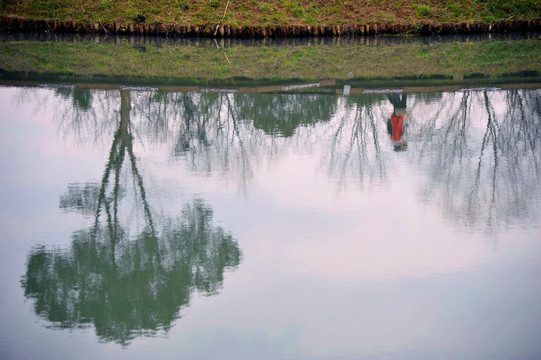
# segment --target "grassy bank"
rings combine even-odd
[[[205,25],[253,26],[322,25],[397,24],[419,24],[495,22],[514,20],[532,20],[541,18],[541,0],[458,0],[452,1],[430,0],[349,0],[345,1],[273,0],[262,1],[250,0],[162,0],[154,1],[136,0],[0,0],[0,16],[6,16],[49,21],[74,21],[90,23],[138,23],[143,22],[152,24]]]
[[[59,42],[44,42],[32,41],[14,42],[8,41],[0,42],[0,68],[5,76],[11,73],[68,76],[73,79],[94,77],[98,79],[108,77],[119,77],[172,83],[195,84],[202,82],[217,81],[223,83],[233,82],[237,80],[281,82],[295,80],[333,79],[338,80],[373,79],[490,79],[503,78],[518,74],[541,74],[541,42],[537,40],[492,41],[436,43],[427,44],[420,41],[395,42],[391,41],[376,44],[364,43],[353,43],[345,45],[250,46],[238,45],[224,48],[215,46],[181,46],[168,44],[150,45],[134,42],[133,38],[121,38],[116,43],[99,43],[91,41]]]

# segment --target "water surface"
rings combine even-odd
[[[397,90],[350,96],[295,93],[243,94],[231,92],[169,92],[127,87],[110,90],[57,86],[0,87],[1,242],[0,357],[7,359],[111,358],[210,359],[365,359],[534,359],[541,356],[541,288],[539,284],[541,244],[541,91],[533,89],[474,88],[448,92],[407,93]],[[389,119],[405,113],[403,132]]]

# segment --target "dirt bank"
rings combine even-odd
[[[541,19],[535,20],[520,20],[492,23],[474,23],[408,24],[404,25],[382,24],[318,26],[302,26],[298,25],[278,26],[249,26],[211,25],[201,26],[164,24],[132,23],[91,23],[72,21],[49,21],[25,19],[12,17],[0,17],[0,32],[28,32],[112,34],[140,35],[178,37],[198,37],[269,38],[290,37],[325,36],[354,36],[377,35],[426,35],[449,34],[485,33],[494,32],[518,32],[541,31]]]

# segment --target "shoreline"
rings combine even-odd
[[[386,86],[382,83],[375,87],[364,87],[358,83],[354,87],[348,86],[346,91],[347,81],[321,80],[315,83],[305,83],[259,86],[255,85],[251,86],[225,87],[216,87],[200,85],[157,85],[153,86],[116,81],[111,83],[87,81],[52,81],[26,80],[4,80],[0,75],[0,87],[37,87],[53,89],[69,89],[73,91],[87,91],[94,90],[98,91],[119,90],[152,91],[167,93],[173,92],[192,93],[226,93],[243,95],[250,94],[289,94],[320,95],[369,96],[399,93],[409,94],[422,93],[436,93],[466,91],[507,90],[522,89],[536,90],[541,89],[541,83],[538,78],[535,82],[498,82],[478,85],[453,83],[447,84],[402,84],[402,86]]]
[[[49,21],[0,16],[0,33],[35,32],[60,33],[128,35],[138,35],[164,37],[247,38],[285,38],[318,37],[364,36],[385,35],[408,36],[489,33],[526,32],[541,31],[541,19],[533,20],[518,20],[490,23],[486,22],[468,23],[452,23],[386,24],[344,25],[320,26],[299,25],[277,26],[235,26],[214,24],[201,26],[191,25],[135,23],[126,23],[122,22],[112,23],[91,23],[76,21]]]

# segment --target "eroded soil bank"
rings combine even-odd
[[[480,33],[499,32],[516,32],[541,31],[541,20],[519,20],[488,23],[396,24],[378,24],[318,26],[298,25],[276,26],[241,26],[219,25],[206,25],[200,26],[186,25],[136,23],[125,23],[121,22],[113,23],[92,23],[73,21],[52,21],[36,20],[8,17],[0,17],[0,32],[47,32],[54,33],[111,34],[140,35],[178,37],[219,37],[260,38],[269,37],[273,38],[288,37],[327,36],[397,35],[423,35]]]

